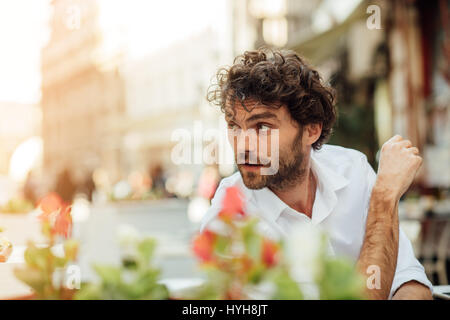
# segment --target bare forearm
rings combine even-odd
[[[367,273],[369,267],[373,266],[380,271],[379,287],[367,287],[366,291],[368,299],[388,299],[396,268],[397,260],[399,235],[398,216],[398,197],[379,187],[375,184],[371,197],[366,225],[366,231],[358,262],[358,268],[367,280],[372,274]]]
[[[401,136],[396,135],[384,143],[381,149],[377,179],[372,191],[366,225],[366,232],[358,263],[359,269],[363,275],[367,276],[367,296],[371,299],[388,299],[394,277],[397,263],[399,240],[398,211],[398,201],[411,184],[422,162],[418,148],[412,146],[411,140],[404,140]],[[379,278],[376,287],[370,286],[370,281],[374,276]],[[374,269],[377,274],[368,274],[368,268],[372,273]]]
[[[416,281],[410,281],[403,284],[396,292],[393,296],[392,300],[432,300],[432,293],[428,287]]]

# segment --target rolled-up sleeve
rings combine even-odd
[[[433,288],[425,273],[424,268],[416,258],[410,241],[400,227],[399,232],[399,241],[397,261],[397,265],[389,297],[390,300],[398,288],[400,288],[402,284],[414,280],[428,286],[433,293]],[[368,199],[370,199],[370,195],[376,180],[376,174],[364,156],[363,161],[365,163],[368,185]],[[367,207],[370,205],[367,202]]]

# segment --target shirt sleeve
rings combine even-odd
[[[390,292],[389,299],[391,299],[398,288],[405,283],[414,280],[428,286],[433,293],[433,287],[426,275],[423,267],[416,258],[410,241],[399,227],[399,241],[397,261],[396,269]],[[367,189],[367,210],[364,221],[366,221],[371,193],[376,180],[376,175],[373,169],[368,162],[365,155],[363,161],[365,166],[366,176],[368,182]]]

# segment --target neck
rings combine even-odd
[[[300,181],[296,184],[287,188],[279,190],[272,190],[278,197],[290,207],[295,210],[304,214],[311,218],[312,214],[312,208],[314,203],[316,187],[316,182],[313,174],[311,168],[310,162],[310,158],[308,156],[308,160],[305,166],[305,175],[302,176]]]

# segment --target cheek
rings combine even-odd
[[[266,136],[259,137],[259,153],[263,158],[267,157],[271,158],[273,157],[277,157],[283,153],[285,149],[289,150],[289,147],[287,143],[283,138],[279,130],[277,133],[272,130],[270,134]]]
[[[272,143],[273,144],[273,148],[277,148],[278,152],[278,155],[289,155],[292,150],[292,143],[293,139],[289,131],[279,129],[278,133],[278,137],[274,137]]]
[[[284,131],[284,132],[280,130],[279,139],[279,154],[288,157],[293,154],[294,151],[301,147],[301,146],[297,145],[295,145],[301,143],[295,141],[297,137],[297,131],[295,130]]]
[[[236,134],[236,133],[229,129],[227,131],[227,135],[228,141],[231,146],[232,147],[234,152],[236,152],[238,144],[238,138]]]
[[[235,137],[232,133],[232,131],[228,129],[227,132],[227,137],[228,141],[230,144],[230,145],[234,147],[235,142],[234,139],[235,141],[234,137]]]
[[[269,133],[268,134],[264,133],[265,134],[259,134],[257,138],[258,139],[258,143],[257,144],[258,150],[257,150],[259,155],[264,158],[266,157],[270,157],[273,153],[273,149],[272,148],[277,146],[277,145],[276,141],[272,141],[272,135],[273,134]]]

